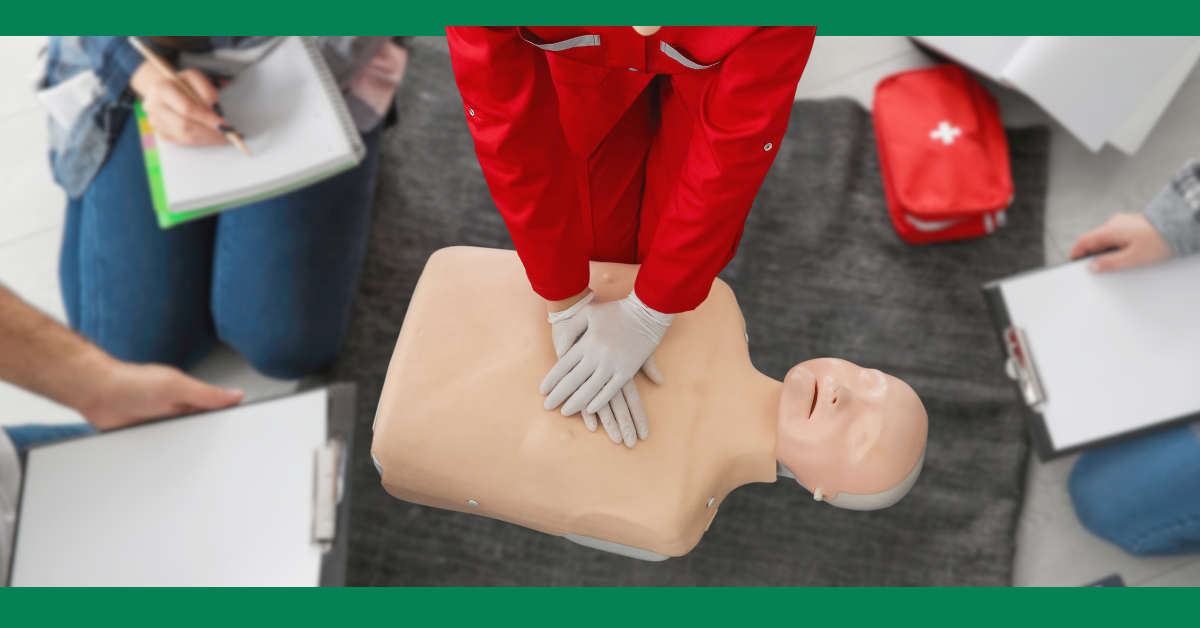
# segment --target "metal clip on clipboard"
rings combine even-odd
[[[1025,402],[1033,411],[1041,414],[1046,396],[1038,375],[1034,360],[1030,351],[1028,341],[1023,331],[1015,326],[1009,325],[1005,330],[1003,337],[1008,357],[1005,366],[1007,375],[1018,384]]]
[[[315,455],[315,463],[313,541],[321,546],[323,553],[331,549],[336,538],[338,507],[343,491],[342,462],[342,452],[343,444],[340,439],[332,439],[325,445],[317,449]]]

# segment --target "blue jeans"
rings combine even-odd
[[[4,427],[2,428],[12,443],[19,456],[23,459],[28,448],[32,446],[85,435],[96,434],[97,430],[89,424],[83,423],[79,424],[53,425],[34,424]]]
[[[63,297],[71,326],[117,358],[138,363],[158,362],[186,369],[202,359],[220,340],[238,350],[260,373],[290,380],[313,373],[337,355],[345,335],[364,259],[382,129],[363,136],[368,149],[364,161],[355,168],[295,192],[164,230],[158,227],[152,207],[137,125],[129,120],[103,166],[82,197],[69,201],[60,264]]]
[[[1200,425],[1178,427],[1137,438],[1086,453],[1078,460],[1070,475],[1069,490],[1079,519],[1088,530],[1137,556],[1200,554]]]

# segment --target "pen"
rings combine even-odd
[[[130,43],[144,58],[162,74],[177,85],[182,91],[198,104],[206,106],[201,98],[181,79],[168,62],[152,50],[147,47],[134,36],[128,38]],[[252,154],[240,135],[233,127],[222,125],[218,130],[222,132],[226,138],[248,156]],[[218,105],[213,106],[218,115],[223,115]]]

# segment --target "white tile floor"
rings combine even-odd
[[[59,248],[65,196],[53,183],[45,157],[46,124],[30,87],[38,50],[45,44],[43,37],[0,37],[0,104],[0,282],[58,320],[65,318],[58,290],[56,258]],[[0,382],[0,424],[16,424],[29,422],[60,423],[80,420],[77,414],[66,408],[26,393]]]
[[[52,182],[46,159],[45,119],[28,87],[44,37],[0,37],[0,282],[59,320],[65,319],[58,288],[57,259],[66,199]],[[1129,158],[1109,149],[1093,155],[1022,96],[996,88],[1006,125],[1049,124],[1053,133],[1046,224],[1046,263],[1061,263],[1075,238],[1119,211],[1139,211],[1175,169],[1189,157],[1200,155],[1200,68],[1195,70],[1138,155]],[[1129,585],[1200,585],[1200,557],[1136,560],[1085,532],[1076,520],[1066,495],[1065,480],[1073,458],[1046,464],[1030,461],[1026,504],[1019,529],[1014,579],[1017,585],[1081,585],[1118,572]],[[851,97],[869,108],[876,81],[890,73],[931,64],[928,58],[903,37],[819,37],[797,98]],[[192,371],[210,382],[245,387],[256,399],[293,390],[295,382],[281,382],[257,375],[232,350],[222,349]],[[0,424],[69,422],[81,420],[74,412],[0,383]]]

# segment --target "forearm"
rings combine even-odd
[[[1146,209],[1145,214],[1148,221],[1154,226],[1176,257],[1183,257],[1200,252],[1200,160],[1193,160],[1182,169],[1162,190]]]
[[[323,36],[315,38],[324,58],[340,88],[347,89],[353,80],[368,66],[379,51],[392,38],[385,36]]]
[[[56,322],[23,301],[0,285],[0,379],[75,409],[85,408],[96,383],[107,366],[115,361],[89,342]]]
[[[813,40],[812,27],[764,27],[754,34],[724,59],[707,86],[695,116],[687,154],[662,215],[635,286],[636,294],[648,307],[665,314],[692,310],[707,298],[714,278],[734,256],[751,206],[778,152],[788,126],[798,83],[805,68]]]
[[[464,100],[464,114],[474,142],[476,154],[492,196],[508,228],[534,291],[548,301],[570,300],[587,288],[589,272],[576,170],[577,158],[571,155],[559,118],[557,97],[544,53],[521,40],[515,28],[447,27],[447,37],[457,85]]]
[[[568,309],[583,299],[592,292],[590,286],[578,294],[567,299],[554,301],[546,300],[547,312],[551,313],[560,312]]]

